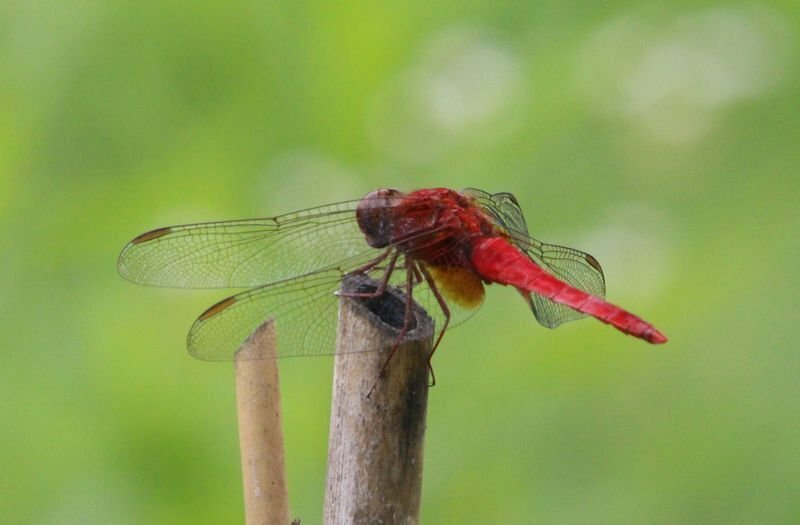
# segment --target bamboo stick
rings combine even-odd
[[[412,311],[415,325],[410,334],[414,339],[399,346],[387,366],[383,377],[377,378],[396,343],[404,319],[405,297],[394,289],[378,299],[363,300],[344,297],[340,304],[329,443],[328,470],[323,523],[328,525],[386,523],[415,524],[419,522],[424,437],[428,387],[428,359],[433,335],[433,322],[416,303]],[[349,292],[365,284],[361,276],[358,281],[344,282],[343,289]],[[375,348],[379,351],[363,351]]]
[[[250,525],[273,524],[289,524],[289,510],[284,461],[284,443],[281,420],[279,380],[277,363],[274,357],[277,353],[274,324],[268,320],[260,326],[237,351],[236,360],[237,403],[246,523]]]

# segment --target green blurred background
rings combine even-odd
[[[506,1],[377,3],[116,1],[4,2],[0,6],[0,400],[3,417],[0,453],[0,514],[4,523],[237,523],[243,520],[232,366],[195,361],[186,354],[183,338],[197,314],[226,293],[137,287],[118,278],[115,266],[119,250],[135,234],[166,224],[265,216],[362,195],[375,187],[474,187],[516,193],[535,237],[588,250],[605,265],[609,298],[652,321],[672,339],[665,347],[652,347],[588,319],[551,331],[540,327],[514,291],[493,287],[479,316],[448,335],[434,360],[439,382],[430,395],[422,513],[423,523],[796,523],[800,521],[800,358],[797,350],[800,123],[799,12],[797,2],[679,2],[659,9],[632,2],[534,2]],[[285,360],[281,365],[292,514],[319,524],[323,497],[331,376],[330,358]]]

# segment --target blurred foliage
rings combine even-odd
[[[4,419],[0,457],[0,515],[6,523],[234,523],[243,521],[231,367],[192,361],[184,350],[184,336],[195,316],[225,292],[148,289],[121,281],[114,260],[126,240],[158,225],[269,215],[361,195],[377,187],[474,186],[517,194],[535,236],[592,252],[607,269],[609,298],[650,319],[672,339],[656,349],[587,319],[551,332],[538,326],[522,301],[507,289],[492,289],[481,315],[448,335],[434,360],[439,382],[430,396],[423,503],[424,523],[795,523],[800,521],[800,360],[798,353],[797,207],[800,116],[797,3],[777,0],[757,4],[684,2],[661,8],[630,2],[462,2],[365,4],[353,2],[4,1],[0,6],[0,335],[4,352],[0,388]],[[310,524],[319,522],[323,495],[331,360],[298,359],[281,362],[292,511]]]

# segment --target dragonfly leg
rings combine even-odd
[[[451,319],[451,312],[444,298],[441,294],[436,285],[434,280],[426,268],[422,264],[417,264],[415,270],[421,272],[423,277],[430,287],[432,292],[438,303],[445,317],[445,321],[428,358],[428,365],[431,375],[431,386],[435,386],[435,375],[432,366],[431,360],[442,339]]]
[[[420,272],[416,265],[415,264],[413,268],[414,276],[414,282],[415,286],[420,284],[423,282],[424,278]]]
[[[342,297],[371,298],[381,297],[385,292],[389,280],[393,272],[400,253],[399,251],[395,251],[391,258],[382,278],[378,286],[374,291],[361,293],[359,292],[345,292],[339,291],[338,295]],[[374,267],[389,255],[390,250],[387,250],[386,252],[374,260],[351,273],[364,273]]]
[[[414,279],[414,263],[411,259],[405,258],[406,274],[406,300],[403,326],[387,358],[367,395],[369,399],[378,381],[385,376],[385,372],[392,358],[399,347],[408,331],[412,319],[413,301],[413,296],[412,298]],[[397,255],[392,260],[392,264],[397,259]]]
[[[370,270],[375,267],[379,263],[385,259],[390,253],[392,249],[387,249],[381,254],[375,258],[371,260],[362,266],[351,271],[350,273],[364,273]]]

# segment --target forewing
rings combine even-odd
[[[487,212],[501,229],[509,235],[512,242],[531,257],[531,259],[551,274],[574,287],[600,298],[605,298],[605,282],[601,266],[593,256],[575,249],[540,242],[529,236],[525,219],[515,198],[510,193],[489,194],[480,190],[471,189],[464,192],[474,198],[481,208]],[[537,294],[530,294],[529,303],[538,322],[552,329],[566,322],[586,317],[586,315]]]
[[[197,288],[252,287],[323,269],[336,268],[344,270],[363,254],[371,251],[357,225],[354,212],[359,201],[351,201],[301,211],[271,218],[207,223],[161,228],[141,235],[129,243],[119,256],[118,269],[123,277],[134,282],[156,286]]]

